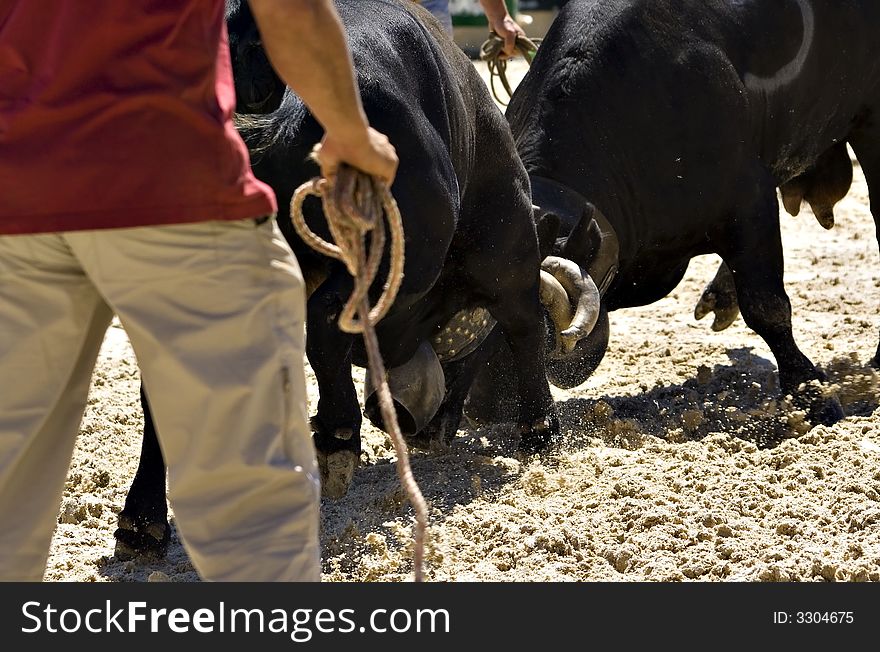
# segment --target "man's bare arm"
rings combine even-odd
[[[391,182],[395,176],[398,160],[394,149],[384,135],[370,128],[362,106],[343,26],[333,4],[328,0],[248,0],[257,23],[267,55],[282,80],[301,97],[326,132],[317,155],[324,176],[333,176],[339,164],[344,162]]]

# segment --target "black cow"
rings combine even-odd
[[[835,204],[844,198],[851,187],[853,176],[852,162],[845,142],[839,142],[821,155],[814,164],[803,173],[780,185],[781,200],[787,212],[793,216],[797,216],[804,201],[809,204],[818,222],[826,229],[832,229],[835,221],[833,211]],[[698,320],[714,312],[712,331],[724,330],[735,321],[739,313],[739,309],[733,275],[726,263],[722,262],[714,278],[705,288],[695,308],[694,315]],[[873,362],[877,364],[876,356]]]
[[[400,208],[406,235],[406,258],[403,283],[391,310],[378,325],[377,334],[392,386],[406,391],[408,382],[439,386],[434,406],[412,405],[424,395],[399,398],[402,427],[416,445],[448,444],[460,425],[462,406],[476,370],[502,338],[516,354],[522,449],[541,450],[557,435],[559,427],[544,368],[545,327],[539,295],[552,296],[563,315],[561,329],[575,324],[567,335],[569,346],[594,323],[600,297],[588,290],[573,322],[565,286],[585,283],[578,270],[557,259],[544,266],[566,268],[558,283],[543,273],[526,172],[518,158],[508,124],[470,61],[425,10],[406,0],[339,0],[336,5],[347,31],[364,106],[371,124],[391,138],[401,161],[392,192]],[[239,128],[251,150],[254,173],[274,189],[279,203],[278,223],[297,256],[310,294],[307,307],[307,355],[319,385],[319,399],[312,423],[325,496],[338,497],[346,492],[359,459],[361,414],[351,373],[352,365],[367,366],[362,339],[340,331],[336,321],[353,285],[344,264],[319,255],[307,247],[293,231],[288,206],[294,190],[319,172],[308,156],[323,131],[296,95],[282,87],[263,53],[249,8],[239,0],[227,2],[227,18],[240,113]],[[167,544],[163,465],[145,400],[146,419],[144,457],[120,518],[117,553],[123,555]],[[331,239],[318,201],[304,203],[305,220],[325,240]],[[543,241],[552,242],[558,221],[542,222]],[[395,383],[397,368],[410,375]],[[382,289],[378,280],[372,292],[374,301]]]
[[[839,163],[843,141],[851,143],[867,178],[876,223],[880,217],[880,48],[880,4],[872,0],[570,0],[558,15],[506,110],[520,154],[532,180],[533,202],[563,218],[559,246],[570,253],[581,250],[573,259],[604,274],[617,269],[613,281],[604,290],[602,306],[609,310],[649,304],[667,295],[681,281],[691,257],[717,252],[729,267],[745,322],[767,342],[777,360],[781,387],[806,408],[811,423],[831,424],[843,416],[839,402],[804,384],[823,377],[797,346],[792,335],[790,304],[783,285],[783,263],[776,186],[795,191],[811,170],[828,162],[819,159],[830,150],[832,172],[845,174]],[[504,372],[497,367],[478,380],[465,411],[477,418],[490,418],[498,397],[490,388]],[[604,341],[594,337],[592,354],[585,353],[562,367],[567,387],[584,381],[604,352]],[[603,224],[601,247],[584,247],[581,218],[592,216]]]

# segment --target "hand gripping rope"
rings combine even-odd
[[[495,31],[491,31],[488,38],[480,47],[480,59],[487,62],[490,79],[490,85],[493,96],[500,104],[507,106],[506,102],[499,97],[495,87],[495,77],[499,78],[509,98],[513,93],[506,75],[507,57],[503,52],[504,40]],[[525,59],[530,66],[542,39],[530,39],[519,35],[515,42],[515,48]]]
[[[424,541],[428,518],[427,506],[410,468],[407,447],[399,428],[374,327],[386,314],[396,296],[403,278],[404,248],[403,228],[399,209],[386,184],[343,164],[339,170],[334,184],[324,178],[315,178],[298,187],[291,201],[292,222],[299,236],[316,251],[344,262],[354,281],[354,288],[339,317],[339,329],[349,333],[362,333],[368,357],[370,373],[373,379],[380,379],[377,389],[383,421],[388,427],[397,456],[397,468],[401,483],[415,511],[414,554],[414,577],[416,582],[423,582]],[[320,196],[329,230],[336,244],[329,243],[312,232],[306,224],[302,212],[303,202],[308,195]],[[391,267],[381,296],[372,310],[369,304],[368,291],[378,271],[386,239],[384,212],[391,232]],[[370,236],[369,253],[365,242],[368,232]]]

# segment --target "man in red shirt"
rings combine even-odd
[[[182,539],[201,577],[212,580],[319,580],[320,574],[318,534],[319,482],[308,426],[303,361],[304,290],[299,268],[273,220],[253,219],[276,212],[273,192],[251,175],[247,150],[231,123],[235,103],[222,0],[6,0],[0,6],[0,523],[0,579],[33,581],[42,579],[68,468],[99,349],[114,313],[127,331],[139,363],[169,470],[169,495]],[[342,26],[330,0],[249,0],[268,54],[282,79],[302,97],[326,131],[317,155],[325,176],[344,162],[391,182],[397,169],[397,155],[385,136],[369,128],[361,105]]]

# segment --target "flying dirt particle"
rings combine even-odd
[[[522,465],[518,459],[501,456],[492,457],[492,464],[493,466],[502,470],[504,474],[519,474],[522,468]]]
[[[712,371],[708,366],[704,365],[700,365],[697,370],[697,380],[700,385],[707,385],[711,382],[712,378]]]
[[[598,424],[606,423],[614,416],[614,410],[608,403],[603,400],[598,400],[592,407],[592,414],[594,422]]]
[[[633,419],[612,419],[608,425],[607,432],[610,436],[611,443],[627,450],[636,450],[643,446],[647,437],[641,430],[639,423]]]
[[[681,443],[686,442],[687,438],[683,429],[681,428],[673,428],[666,431],[665,436],[666,441],[673,443]]]
[[[522,476],[521,481],[523,488],[528,495],[542,497],[548,496],[559,489],[558,483],[552,482],[548,471],[542,467],[537,466],[527,470]]]
[[[806,420],[806,412],[799,410],[792,410],[787,416],[787,427],[794,433],[793,436],[797,437],[807,433],[812,427],[810,423]]]
[[[824,369],[828,379],[828,385],[823,390],[837,395],[844,408],[853,408],[861,405],[875,407],[880,403],[880,373],[869,364],[860,363],[856,354],[853,353],[847,356],[839,356],[834,358]]]
[[[681,419],[682,424],[689,433],[693,433],[695,431],[706,421],[702,411],[697,409],[690,409],[682,412]]]

